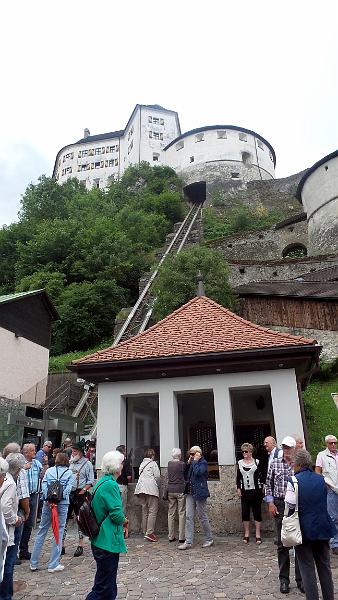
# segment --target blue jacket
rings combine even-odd
[[[328,540],[336,535],[336,528],[327,511],[327,494],[326,485],[323,476],[315,473],[310,468],[304,468],[295,474],[298,481],[298,502],[300,526],[304,540]]]
[[[191,464],[187,464],[185,470],[185,479],[187,482],[187,484],[191,483],[191,490],[191,494],[195,500],[200,500],[205,499],[210,496],[207,483],[208,475],[208,464],[206,460],[202,457],[197,461],[192,460]]]

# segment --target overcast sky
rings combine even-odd
[[[88,127],[92,134],[123,129],[136,103],[158,104],[178,112],[183,132],[192,128],[215,124],[231,124],[252,129],[266,138],[274,147],[277,157],[276,177],[287,176],[302,170],[337,148],[338,132],[337,115],[338,99],[337,70],[338,63],[337,1],[271,0],[242,1],[216,0],[125,1],[109,0],[12,0],[1,4],[1,60],[0,211],[0,225],[16,220],[21,195],[30,182],[35,182],[42,173],[51,175],[56,153],[61,147],[82,137],[84,128]]]

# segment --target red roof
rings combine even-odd
[[[200,354],[226,352],[232,352],[238,350],[258,349],[278,347],[288,347],[315,344],[315,340],[275,331],[252,323],[226,309],[207,297],[203,296],[194,298],[164,319],[145,331],[117,345],[76,360],[71,364],[99,363],[106,362]]]

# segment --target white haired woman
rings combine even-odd
[[[117,596],[117,588],[116,579],[120,552],[126,552],[127,550],[124,539],[123,525],[128,523],[122,510],[122,501],[120,491],[116,479],[121,475],[125,455],[117,451],[110,451],[103,456],[101,468],[102,476],[93,489],[92,507],[97,521],[100,526],[99,533],[91,541],[91,547],[97,568],[93,587],[85,600],[115,600]]]
[[[179,550],[187,550],[192,547],[194,536],[194,522],[195,512],[197,512],[200,522],[202,526],[205,538],[202,548],[208,548],[214,544],[212,533],[206,509],[206,505],[207,499],[210,495],[207,484],[208,474],[208,464],[202,455],[202,449],[198,446],[193,446],[189,452],[189,458],[185,468],[185,476],[186,486],[185,490],[186,498],[186,515],[185,542],[179,546]]]
[[[178,448],[173,448],[171,453],[172,459],[168,463],[168,486],[167,486],[169,506],[168,511],[168,538],[170,543],[176,540],[175,533],[175,525],[176,515],[178,515],[179,537],[179,542],[184,544],[185,538],[185,497],[184,493],[185,485],[184,472],[185,468],[185,464],[181,459],[181,450]]]
[[[18,499],[17,494],[16,479],[24,463],[24,457],[19,453],[8,453],[6,460],[0,457],[0,482],[3,481],[0,490],[0,495],[1,509],[5,520],[8,536],[8,544],[6,557],[4,567],[3,579],[0,585],[0,598],[7,600],[11,600],[13,596],[13,574],[17,553],[17,548],[14,539],[15,528],[21,526],[24,521],[24,517],[18,515]]]

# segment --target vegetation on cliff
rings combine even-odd
[[[174,223],[182,219],[186,210],[181,189],[181,183],[174,171],[167,167],[151,167],[145,162],[138,167],[129,167],[119,182],[113,182],[107,190],[94,189],[87,191],[77,179],[69,179],[62,187],[50,178],[42,176],[37,185],[30,184],[22,198],[18,223],[3,227],[0,231],[0,253],[1,257],[0,294],[46,288],[62,319],[54,326],[52,353],[56,354],[88,348],[111,336],[116,313],[124,306],[132,304],[138,296],[138,279],[153,263],[154,251],[164,243],[166,234],[172,230]]]

